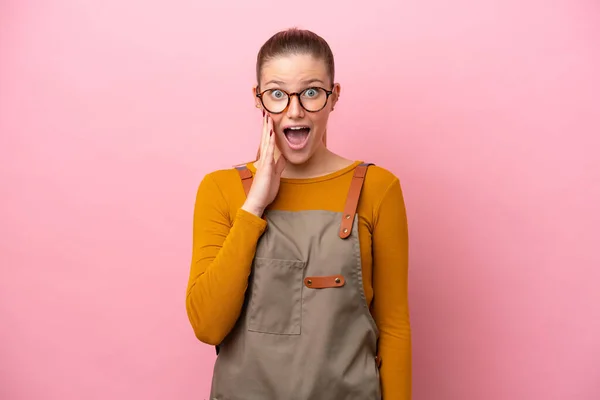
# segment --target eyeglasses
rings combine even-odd
[[[261,100],[262,106],[270,113],[275,114],[279,114],[285,111],[289,105],[292,96],[297,96],[300,104],[307,112],[317,112],[323,109],[326,105],[329,97],[333,92],[333,91],[318,87],[310,87],[300,92],[288,93],[281,89],[269,89],[255,95]]]

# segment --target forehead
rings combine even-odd
[[[300,85],[311,80],[320,80],[325,84],[329,81],[328,76],[327,67],[324,61],[307,54],[292,54],[278,56],[266,62],[263,66],[261,74],[261,84],[264,86],[275,86],[274,82],[280,82],[289,87]]]

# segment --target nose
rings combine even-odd
[[[302,118],[304,115],[304,110],[300,103],[299,96],[298,94],[293,94],[295,95],[290,96],[290,102],[287,111],[287,116],[290,118]]]

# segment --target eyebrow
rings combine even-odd
[[[313,78],[314,79],[309,79],[301,81],[301,83],[305,84],[320,83],[324,85],[324,82],[319,79]],[[276,80],[270,80],[263,85],[266,86],[270,84],[274,84],[282,86],[286,84],[282,81]]]

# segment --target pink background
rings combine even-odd
[[[329,146],[346,156],[368,160],[390,169],[402,178],[408,210],[411,236],[410,298],[414,339],[414,400],[600,400],[600,81],[600,4],[595,0],[378,1],[356,8],[343,1],[295,2],[237,1],[205,6],[202,1],[4,1],[0,2],[0,396],[2,400],[41,399],[207,399],[214,349],[197,342],[186,319],[184,298],[191,252],[191,220],[196,187],[205,173],[253,158],[258,143],[260,118],[251,98],[255,56],[262,42],[277,30],[296,25],[322,33],[335,51],[342,96],[331,121]]]

